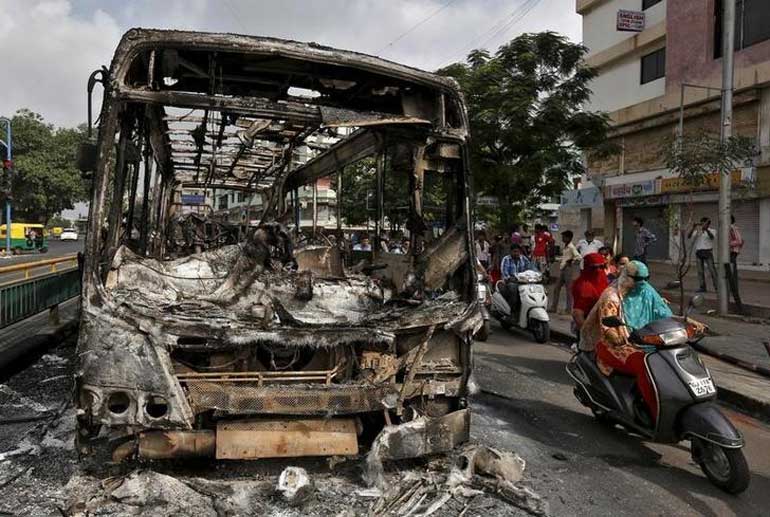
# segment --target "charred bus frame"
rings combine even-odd
[[[124,34],[107,74],[93,169],[93,191],[84,270],[77,392],[80,449],[87,454],[98,437],[108,438],[117,460],[134,455],[151,458],[203,455],[234,459],[284,456],[357,454],[359,438],[370,426],[389,428],[424,419],[427,425],[411,426],[416,434],[380,433],[384,458],[402,458],[445,450],[468,438],[467,386],[471,367],[472,334],[481,323],[476,297],[467,149],[467,119],[463,100],[455,81],[367,55],[298,42],[236,35],[135,29]],[[375,251],[354,257],[339,246],[312,239],[298,246],[297,189],[339,172],[369,156],[376,161]],[[211,220],[193,250],[178,246],[179,192],[195,188],[206,192],[215,188],[260,194],[264,202],[259,223],[245,232],[210,234],[219,222]],[[383,252],[378,243],[385,226],[385,179],[402,182],[408,195],[409,254],[399,255]],[[431,177],[441,190],[441,215],[428,217],[423,188]],[[302,164],[293,160],[297,147],[319,141],[318,134],[334,141]]]

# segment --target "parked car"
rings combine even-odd
[[[78,241],[78,234],[76,228],[64,228],[60,235],[60,241]]]

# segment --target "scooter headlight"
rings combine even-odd
[[[654,335],[646,335],[641,337],[640,340],[645,344],[653,346],[661,346],[665,345],[664,339],[659,335],[652,334]]]

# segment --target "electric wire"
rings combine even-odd
[[[493,40],[506,32],[513,26],[525,17],[539,4],[541,0],[524,0],[521,4],[516,7],[511,13],[486,30],[479,34],[467,44],[462,46],[462,50],[453,53],[451,59],[442,59],[447,65],[457,61],[466,57],[467,53],[476,48],[483,48]],[[483,40],[479,46],[477,43]]]
[[[522,10],[518,17],[512,20],[482,43],[481,46],[483,48],[496,38],[506,33],[512,27],[529,14],[542,0],[528,0],[528,4],[522,4]]]
[[[389,43],[377,51],[375,54],[379,55],[380,54],[410,34],[415,30],[456,2],[458,0],[449,0],[440,7],[425,18],[421,20],[402,33]]]
[[[224,0],[223,2],[238,25],[245,34],[249,32],[241,20],[241,18],[236,11],[230,2],[230,0]]]

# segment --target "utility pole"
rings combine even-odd
[[[732,136],[734,69],[735,14],[736,10],[736,0],[722,0],[723,11],[722,16],[723,28],[722,57],[723,61],[722,82],[721,127],[720,140],[724,145]],[[729,236],[729,230],[731,222],[731,188],[732,170],[721,170],[720,175],[719,204],[718,209],[719,222],[718,229],[718,291],[719,313],[725,316],[728,312],[729,298],[728,288],[729,284],[728,276],[730,265]]]
[[[9,176],[6,179],[9,188],[6,194],[6,204],[5,202],[6,214],[5,220],[6,228],[6,237],[5,241],[6,256],[11,257],[11,209],[10,190],[11,174],[13,166],[12,157],[12,133],[11,120],[5,117],[0,117],[0,121],[5,122],[6,126],[6,141],[0,141],[6,148],[6,162],[2,170]]]

